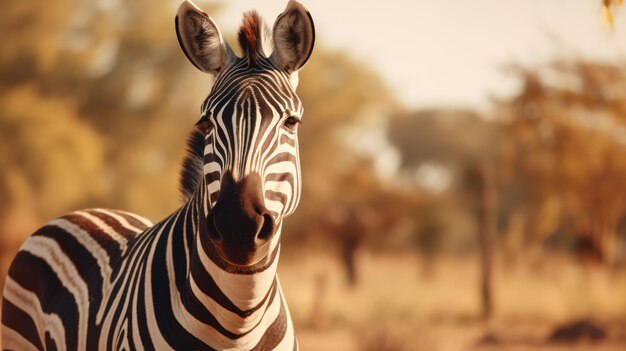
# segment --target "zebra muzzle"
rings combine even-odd
[[[270,242],[276,230],[274,219],[264,204],[261,179],[259,175],[255,173],[249,174],[239,181],[235,181],[230,172],[226,172],[222,178],[219,196],[216,204],[209,215],[208,224],[214,230],[209,230],[209,235],[217,251],[223,259],[232,264],[239,265],[252,265],[269,254]]]

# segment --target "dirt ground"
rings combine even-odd
[[[298,335],[299,343],[302,350],[319,351],[388,350],[445,351],[465,350],[476,351],[501,351],[508,350],[515,351],[530,350],[553,351],[621,351],[626,350],[626,323],[616,323],[612,325],[603,324],[610,331],[606,340],[599,342],[594,342],[588,339],[569,343],[563,343],[549,342],[547,339],[553,327],[550,323],[531,323],[527,322],[507,323],[496,321],[491,324],[501,324],[501,326],[488,327],[483,324],[470,322],[423,325],[416,325],[409,329],[397,333],[377,331],[369,335],[365,332],[359,333],[348,329],[328,329],[324,330],[298,329]]]
[[[423,350],[434,351],[483,350],[488,351],[515,350],[626,350],[626,272],[620,270],[588,269],[569,258],[550,258],[530,268],[526,265],[511,267],[496,263],[494,279],[494,316],[487,322],[481,320],[478,290],[478,260],[473,257],[447,257],[428,264],[411,255],[376,255],[362,254],[359,258],[359,284],[355,287],[347,286],[341,266],[330,257],[310,254],[281,258],[279,274],[295,324],[301,349],[313,351],[388,350]],[[549,337],[558,326],[577,320],[587,320],[601,328],[606,336],[595,342],[588,335],[569,342],[550,342]]]
[[[487,322],[480,319],[478,258],[470,256],[449,256],[426,263],[413,254],[375,254],[361,253],[358,258],[358,284],[352,287],[347,285],[344,271],[332,255],[315,252],[290,252],[288,247],[283,252],[279,266],[279,276],[295,325],[301,351],[462,351],[514,351],[529,350],[554,351],[626,351],[626,270],[584,267],[569,257],[551,257],[532,264],[507,265],[498,259],[494,268],[494,316]],[[605,337],[596,342],[585,336],[573,342],[550,342],[549,338],[556,327],[577,320],[590,320],[604,331]]]

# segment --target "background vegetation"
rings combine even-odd
[[[512,63],[502,75],[517,78],[520,89],[512,96],[495,101],[487,112],[441,106],[409,110],[400,105],[375,71],[344,52],[329,50],[319,41],[315,53],[301,74],[299,92],[307,110],[300,136],[304,191],[300,208],[286,224],[280,273],[304,350],[593,349],[619,350],[626,346],[626,69],[626,64],[591,62],[569,57],[529,68]],[[138,213],[157,221],[182,204],[176,180],[186,137],[197,117],[200,104],[209,91],[211,82],[190,65],[181,53],[171,24],[177,3],[163,0],[119,2],[57,0],[53,2],[1,1],[0,19],[0,121],[0,230],[1,278],[23,240],[46,221],[71,210],[86,207],[114,207]],[[552,333],[571,322],[565,342],[553,342]],[[620,1],[606,1],[605,18],[613,25],[613,11]],[[203,3],[208,13],[219,12],[220,4]]]

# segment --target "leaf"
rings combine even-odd
[[[605,1],[601,9],[601,15],[602,21],[606,26],[607,24],[612,32],[614,29],[614,18],[610,5]]]
[[[602,0],[601,15],[602,21],[604,24],[609,26],[611,33],[614,29],[614,14],[616,9],[624,4],[624,0]]]

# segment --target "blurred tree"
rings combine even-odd
[[[418,175],[424,164],[435,164],[442,165],[450,175],[454,195],[448,197],[449,207],[456,207],[476,218],[474,231],[469,231],[478,235],[470,239],[479,245],[481,254],[480,292],[483,318],[490,318],[493,307],[492,280],[494,243],[497,233],[498,218],[496,199],[499,187],[496,170],[500,155],[498,125],[492,121],[486,120],[473,111],[468,110],[440,109],[430,109],[407,114],[396,121],[390,129],[390,138],[400,149],[402,156],[402,163],[405,173]],[[431,192],[437,191],[437,178],[422,184],[430,187]],[[431,174],[430,178],[437,177],[444,178],[443,172]],[[431,246],[433,239],[419,244]],[[432,255],[426,255],[428,266],[432,260]],[[434,225],[431,219],[425,222],[430,226]],[[437,235],[446,235],[439,230]],[[468,232],[468,228],[464,228],[460,230]],[[434,227],[444,227],[442,224]]]
[[[210,81],[187,63],[178,46],[173,27],[173,16],[177,5],[166,0],[154,1],[112,2],[97,1],[77,2],[62,0],[53,2],[21,2],[1,1],[0,30],[4,35],[0,48],[0,131],[3,142],[0,146],[0,197],[3,201],[0,205],[0,272],[4,272],[10,259],[25,237],[45,221],[72,209],[109,206],[138,212],[154,219],[160,218],[179,204],[179,195],[175,185],[186,134],[198,114],[199,105],[210,89]],[[206,10],[214,12],[216,5],[209,5]]]
[[[431,199],[427,199],[423,205],[419,205],[414,210],[415,225],[417,228],[413,236],[415,245],[422,259],[422,263],[420,272],[426,278],[433,278],[435,270],[435,264],[437,256],[442,250],[445,235],[444,231],[446,228],[441,217],[442,208],[436,205],[436,200]]]
[[[443,212],[468,214],[475,216],[480,207],[480,183],[467,181],[467,171],[480,166],[484,162],[496,162],[499,156],[500,143],[499,128],[497,124],[482,117],[473,111],[458,109],[426,109],[401,114],[392,120],[389,130],[389,140],[400,150],[401,160],[401,173],[408,187],[429,193],[433,197],[429,206]],[[442,236],[455,235],[459,229],[448,223],[442,223],[439,227],[444,228]],[[460,230],[476,244],[476,231],[466,227]],[[453,219],[443,216],[433,216],[440,220],[462,222],[459,218]],[[455,242],[462,243],[464,239],[458,238]]]
[[[55,215],[58,208],[75,205],[83,199],[100,195],[100,188],[97,181],[99,171],[103,165],[103,145],[96,131],[85,122],[78,120],[75,106],[72,102],[48,98],[41,95],[33,86],[23,86],[0,95],[0,104],[3,108],[0,123],[0,136],[3,141],[0,145],[0,167],[3,171],[0,187],[5,199],[0,205],[0,213],[4,213],[14,201],[31,201],[37,214],[48,217]],[[20,191],[21,186],[12,186],[19,177],[31,186],[29,190]]]
[[[110,3],[95,1],[76,3],[63,0],[59,2],[29,3],[3,2],[3,10],[0,14],[0,27],[7,35],[0,47],[0,97],[12,102],[12,110],[3,109],[0,113],[0,121],[13,124],[10,130],[27,130],[6,140],[31,146],[48,142],[55,135],[69,142],[46,145],[48,152],[33,156],[23,155],[21,163],[32,163],[20,173],[30,191],[45,198],[38,203],[43,215],[57,214],[79,206],[113,206],[141,213],[155,219],[165,215],[179,204],[179,195],[176,188],[177,164],[182,155],[185,136],[198,114],[199,105],[210,88],[210,81],[188,64],[180,51],[173,29],[173,16],[177,5],[168,1],[136,1],[125,3]],[[83,153],[95,148],[100,153],[87,160],[71,155],[70,145],[79,145],[78,140],[86,140],[78,147]],[[87,182],[76,181],[83,167],[98,168]],[[46,164],[56,165],[39,184],[32,181]],[[40,187],[50,187],[63,192],[71,201],[42,192]],[[7,160],[7,170],[21,167],[11,158],[2,158]],[[203,5],[211,14],[216,12],[218,5]],[[46,130],[37,135],[32,123]],[[83,138],[80,132],[88,129],[92,136]],[[65,164],[58,160],[64,157],[68,160]],[[166,183],[173,185],[169,187],[159,186]]]
[[[474,184],[478,191],[477,198],[479,203],[477,210],[478,221],[480,225],[479,233],[480,255],[481,260],[480,289],[482,317],[485,319],[491,318],[493,311],[493,280],[494,242],[497,235],[497,208],[498,186],[496,176],[496,170],[493,160],[483,160],[482,162],[469,166],[467,176],[471,179],[467,182]]]
[[[381,247],[392,240],[396,231],[407,215],[411,204],[415,199],[407,194],[400,193],[396,188],[388,186],[376,173],[371,159],[360,159],[354,165],[339,176],[339,184],[333,201],[325,206],[322,214],[324,221],[326,234],[332,241],[337,243],[341,259],[345,269],[348,283],[353,287],[358,284],[357,257],[358,253],[367,243],[372,247]]]
[[[0,199],[0,258],[0,285],[4,280],[4,273],[15,251],[21,244],[25,236],[33,231],[44,219],[59,215],[59,209],[71,208],[80,204],[86,199],[103,195],[98,180],[103,163],[103,146],[101,138],[91,126],[77,118],[76,106],[72,101],[50,98],[42,95],[36,86],[24,85],[0,94],[0,140]]]
[[[0,89],[4,90],[17,84],[36,80],[43,72],[51,72],[61,60],[59,48],[64,34],[73,16],[72,1],[62,0],[51,2],[40,2],[36,4],[31,2],[17,2],[2,0],[0,4],[3,10],[0,14],[0,32],[11,35],[5,35],[0,46]]]
[[[504,162],[517,179],[521,179],[531,194],[530,200],[539,211],[541,216],[553,216],[543,220],[539,235],[546,236],[554,232],[561,207],[573,225],[578,238],[579,248],[596,262],[611,261],[617,227],[626,210],[626,71],[618,66],[580,61],[560,61],[538,70],[515,67],[515,71],[522,81],[522,88],[519,94],[501,104],[501,112],[507,122],[504,127],[508,136]]]
[[[623,4],[625,0],[602,0],[601,14],[604,22],[609,25],[610,29],[613,30],[614,26],[614,14],[615,10]]]

